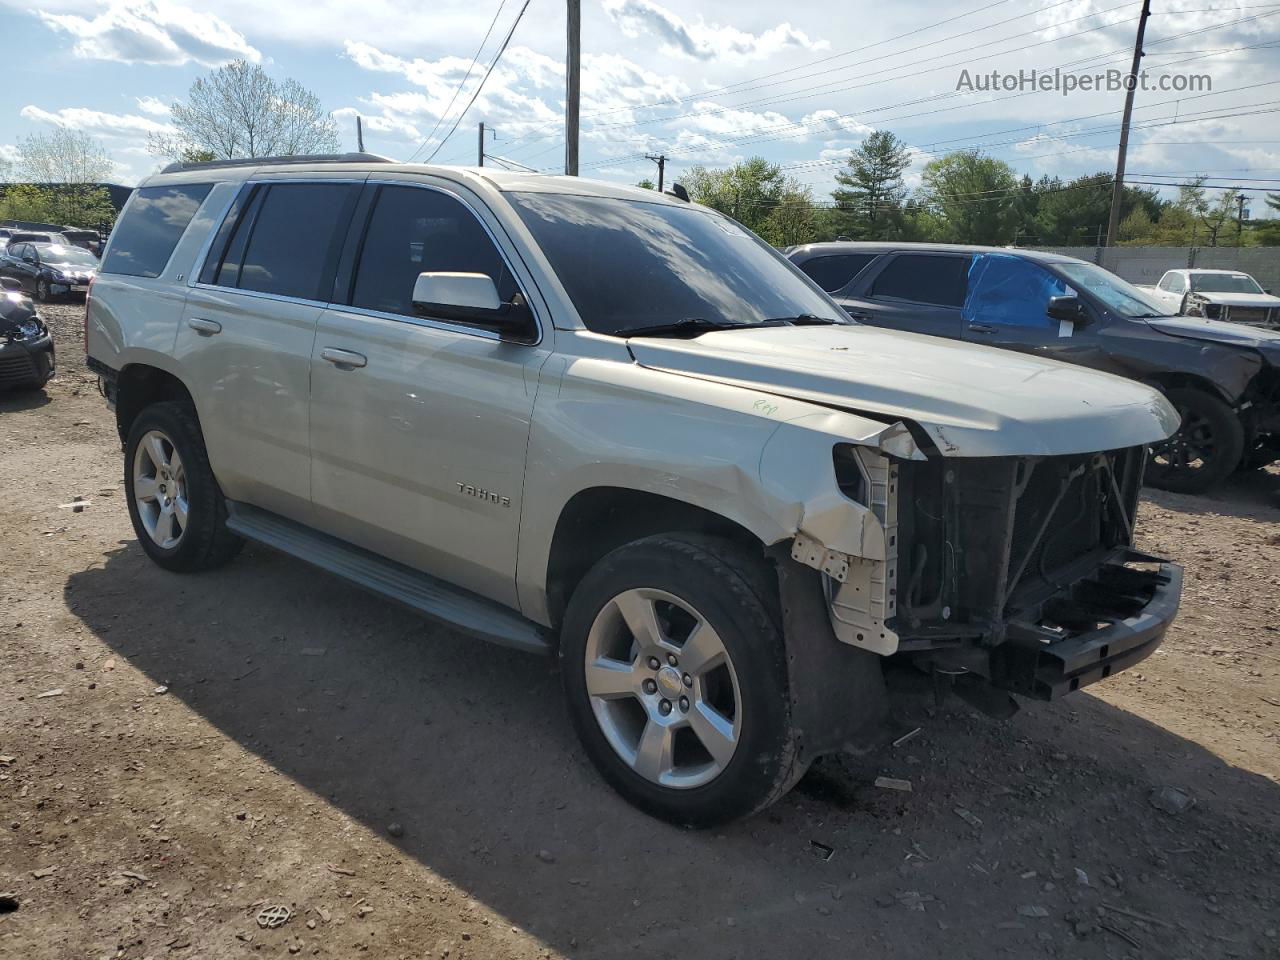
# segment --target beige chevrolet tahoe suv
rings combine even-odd
[[[819,754],[876,744],[886,717],[885,660],[908,661],[989,710],[1011,702],[1007,692],[1048,700],[1137,662],[1158,646],[1179,604],[1181,571],[1132,547],[1145,446],[1174,432],[1177,415],[1156,392],[1129,381],[1028,356],[858,325],[783,257],[733,221],[678,196],[571,178],[397,164],[366,155],[171,166],[136,189],[110,240],[87,306],[87,356],[118,416],[130,513],[141,547],[164,569],[186,573],[228,562],[245,537],[269,545],[486,640],[559,657],[569,712],[590,758],[619,793],[648,812],[683,824],[708,825],[753,813],[782,795]]]

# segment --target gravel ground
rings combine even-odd
[[[191,578],[161,572],[137,549],[122,500],[121,459],[112,419],[80,363],[80,306],[45,309],[59,342],[61,373],[44,393],[0,397],[0,813],[0,956],[30,959],[260,956],[514,958],[1014,957],[1127,958],[1280,957],[1280,570],[1280,475],[1243,475],[1215,497],[1148,496],[1140,513],[1140,544],[1187,565],[1183,613],[1161,649],[1137,668],[1056,704],[1030,704],[1005,723],[906,690],[897,722],[917,735],[878,757],[827,761],[769,813],[718,832],[690,834],[635,813],[599,782],[575,745],[549,662],[488,646],[432,625],[294,561],[251,546],[228,568]],[[279,929],[260,929],[255,916],[277,904],[292,912]],[[877,774],[911,781],[911,793],[874,788]],[[90,502],[80,513],[63,506],[79,495]]]

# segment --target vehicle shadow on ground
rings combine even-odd
[[[8,390],[0,393],[0,414],[38,409],[50,403],[51,399],[43,388],[38,390]]]
[[[1207,494],[1201,495],[1180,494],[1146,488],[1142,492],[1143,499],[1166,508],[1189,514],[1210,514],[1241,517],[1270,522],[1280,521],[1280,474],[1274,466],[1269,468],[1237,472]]]
[[[584,957],[632,956],[717,958],[851,955],[982,957],[1066,952],[1075,958],[1126,955],[1121,935],[1088,925],[1103,900],[1161,918],[1145,924],[1120,913],[1107,918],[1155,956],[1260,956],[1275,945],[1263,939],[1259,884],[1274,886],[1280,788],[1264,778],[1226,764],[1197,745],[1084,693],[1059,704],[1032,704],[1010,723],[992,722],[952,702],[937,710],[930,698],[908,697],[900,721],[924,730],[871,763],[836,762],[769,812],[723,830],[695,833],[660,824],[632,810],[600,782],[581,755],[567,721],[551,661],[486,645],[430,624],[286,557],[252,546],[227,568],[193,578],[167,574],[130,542],[68,580],[68,608],[120,656],[272,767],[384,836],[389,822],[403,823],[402,851],[558,951]],[[1186,788],[1200,803],[1177,817],[1153,809],[1147,795],[1162,783]],[[911,794],[872,787],[876,772],[912,781]],[[1090,886],[1078,886],[1076,867],[1088,874]]]

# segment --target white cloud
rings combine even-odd
[[[170,113],[170,105],[155,97],[149,96],[144,96],[135,98],[137,105],[144,113],[155,116],[168,116]]]
[[[647,34],[659,37],[663,51],[699,60],[711,60],[723,57],[734,57],[746,60],[765,58],[789,48],[820,50],[829,47],[828,41],[812,41],[805,33],[784,22],[759,34],[752,34],[727,25],[709,24],[700,17],[696,22],[688,22],[669,9],[649,0],[604,0],[604,9],[626,36],[635,38]]]
[[[49,112],[32,104],[21,108],[20,115],[26,119],[86,132],[96,136],[112,136],[136,138],[153,133],[162,134],[171,133],[173,128],[144,116],[129,114],[117,114],[98,111],[86,108],[68,107]]]
[[[166,0],[110,0],[105,9],[92,18],[69,14],[57,14],[40,11],[39,16],[51,28],[65,32],[77,39],[72,50],[78,57],[133,63],[165,65],[181,65],[192,61],[208,66],[216,66],[238,58],[259,62],[261,53],[226,22],[213,14],[200,13]]]

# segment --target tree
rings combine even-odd
[[[953,152],[931,162],[924,168],[922,198],[938,219],[939,239],[959,243],[1000,245],[1014,242],[1018,216],[1018,180],[1010,165],[976,150]]]
[[[910,164],[910,155],[906,144],[889,131],[873,131],[849,157],[846,169],[834,175],[839,187],[831,193],[839,213],[836,221],[840,232],[856,239],[887,239],[906,195],[902,175]]]
[[[214,160],[334,152],[339,148],[337,128],[331,114],[325,111],[316,95],[291,78],[276,82],[259,66],[238,59],[193,82],[186,101],[172,104],[171,121],[177,133],[150,136],[149,148],[155,155],[180,159],[195,152],[211,155]]]
[[[82,132],[59,127],[48,133],[31,135],[18,142],[18,159],[14,165],[17,179],[35,189],[16,193],[17,199],[7,201],[30,211],[40,210],[41,216],[8,215],[17,219],[30,219],[69,225],[98,227],[111,225],[115,216],[109,193],[102,184],[112,173],[115,165],[100,142]],[[6,190],[6,197],[13,195],[15,188]]]
[[[682,179],[691,199],[727,214],[775,245],[802,243],[814,239],[817,227],[810,190],[795,179],[784,175],[777,164],[771,164],[758,156],[729,168],[713,170],[698,166],[689,169]]]
[[[1042,180],[1043,188],[1038,184],[1034,232],[1042,244],[1096,244],[1104,234],[1109,217],[1114,179],[1111,173],[1101,172],[1079,177],[1064,183],[1055,178],[1051,181]],[[1126,186],[1122,194],[1121,219],[1126,218],[1140,207],[1152,222],[1158,219],[1164,206],[1156,191]]]
[[[646,177],[637,183],[636,186],[645,189],[656,190],[656,183],[651,179]]]

